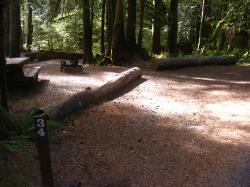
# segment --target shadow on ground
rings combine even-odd
[[[249,177],[250,173],[250,154],[249,147],[241,144],[236,145],[219,142],[199,134],[193,127],[189,119],[179,119],[179,116],[167,116],[164,118],[160,118],[156,115],[133,107],[120,104],[111,103],[107,103],[94,107],[84,112],[79,112],[69,118],[67,129],[68,135],[63,137],[67,139],[61,147],[54,150],[54,171],[57,177],[58,183],[64,184],[71,180],[75,180],[81,182],[83,186],[250,186],[250,181]],[[199,121],[192,121],[197,127],[204,125]]]

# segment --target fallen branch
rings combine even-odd
[[[153,65],[153,69],[158,70],[176,69],[181,68],[191,67],[195,66],[212,65],[228,65],[237,64],[235,63],[239,60],[235,57],[229,56],[223,56],[207,57],[203,56],[205,57],[196,56],[198,57],[192,57],[174,58],[169,58],[157,60]]]
[[[75,94],[65,101],[47,107],[43,109],[49,115],[50,119],[54,119],[58,120],[63,118],[65,117],[73,111],[74,111],[88,107],[89,105],[97,102],[103,99],[104,99],[114,93],[121,88],[125,86],[136,79],[140,78],[142,74],[141,70],[139,68],[135,67],[135,68],[130,69],[119,74],[109,81],[100,87],[94,90],[86,90],[82,92]]]

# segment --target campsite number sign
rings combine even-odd
[[[44,137],[46,135],[45,131],[44,127],[45,129],[45,120],[41,118],[38,118],[36,121],[37,130],[37,134],[42,137]]]
[[[43,112],[45,111],[39,110],[36,116],[34,116],[35,128],[37,143],[37,148],[39,157],[40,167],[42,178],[42,182],[44,186],[47,186],[52,187],[53,185],[53,180],[51,164],[50,152],[49,143],[48,137],[46,120],[48,119],[47,114]]]

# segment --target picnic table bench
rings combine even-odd
[[[20,57],[22,58],[6,58],[6,70],[7,80],[11,82],[15,81],[20,82],[30,80],[36,81],[38,79],[38,75],[42,67],[40,66],[32,66],[34,65],[29,66],[25,66],[29,61],[30,63],[30,58],[24,57]]]

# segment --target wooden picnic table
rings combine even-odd
[[[7,80],[11,82],[15,81],[16,82],[20,82],[28,80],[35,80],[35,82],[38,78],[39,71],[40,71],[42,67],[40,66],[33,66],[25,67],[25,63],[26,64],[30,62],[30,58],[26,57],[21,57],[19,58],[6,58],[6,68]]]
[[[19,58],[6,58],[6,64],[7,66],[14,65],[22,66],[28,63],[29,61],[30,63],[30,58],[28,57],[21,57]]]

